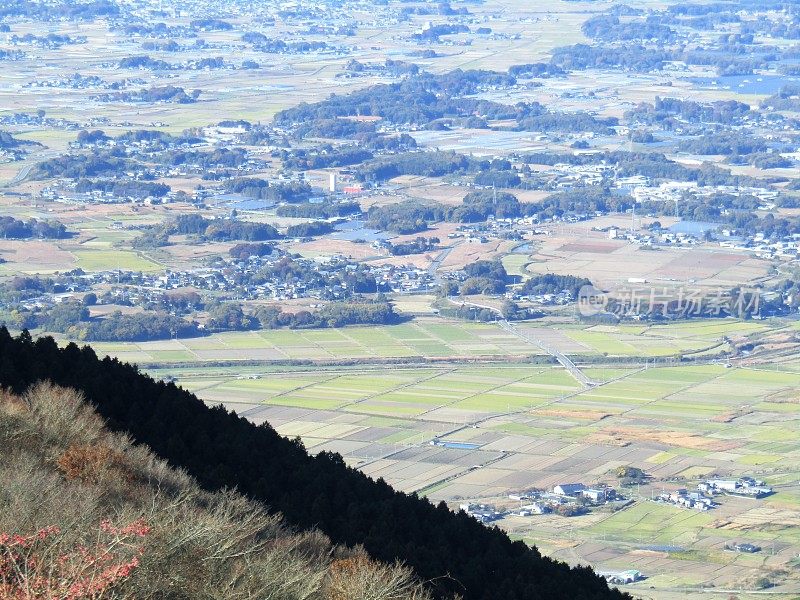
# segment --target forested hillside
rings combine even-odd
[[[381,480],[375,481],[346,466],[337,454],[323,453],[311,458],[299,442],[284,439],[268,426],[257,426],[220,407],[209,408],[194,396],[170,383],[157,382],[138,372],[137,368],[111,359],[98,359],[92,350],[71,344],[61,350],[52,338],[32,339],[26,332],[14,339],[5,328],[0,329],[0,385],[20,394],[36,381],[45,380],[80,391],[114,431],[128,433],[136,443],[147,444],[158,456],[191,474],[206,490],[233,488],[281,513],[292,526],[304,529],[317,527],[336,544],[362,545],[373,559],[390,563],[398,559],[413,569],[438,599],[460,594],[466,600],[527,600],[627,598],[587,568],[573,568],[545,557],[522,542],[512,542],[503,531],[487,528],[463,513],[453,514],[445,505],[433,506],[427,500],[397,492]]]

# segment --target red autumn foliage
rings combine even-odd
[[[143,521],[139,520],[122,527],[115,527],[110,521],[103,521],[96,532],[92,532],[95,541],[92,547],[81,545],[64,547],[59,537],[61,532],[58,527],[48,527],[29,535],[0,533],[0,600],[100,600],[109,596],[109,592],[118,584],[128,578],[137,567],[143,550],[141,539],[149,534],[151,528]]]

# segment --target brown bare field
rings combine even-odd
[[[0,240],[0,251],[7,262],[2,268],[8,270],[19,270],[25,272],[35,272],[40,271],[45,272],[70,269],[75,264],[75,257],[69,252],[62,250],[56,242],[32,240],[26,241]]]
[[[457,186],[443,182],[434,178],[429,178],[409,176],[403,176],[392,180],[392,183],[399,186],[399,190],[411,197],[432,201],[453,206],[460,205],[463,199],[472,189],[465,186]]]
[[[509,252],[518,243],[499,240],[490,240],[489,242],[481,244],[475,243],[463,243],[455,247],[451,253],[446,258],[442,264],[442,268],[446,270],[455,269],[461,269],[466,265],[474,262],[478,260],[486,260],[498,257]]]
[[[738,448],[741,444],[734,441],[723,441],[708,439],[698,435],[684,432],[626,428],[609,428],[598,431],[589,437],[589,441],[603,443],[630,443],[637,440],[649,440],[680,448],[698,449],[722,452]]]
[[[621,241],[609,240],[606,234],[590,229],[595,223],[566,226],[548,226],[549,235],[535,237],[537,245],[527,269],[532,274],[551,273],[577,275],[590,273],[593,283],[609,290],[627,284],[629,278],[643,279],[652,284],[676,285],[690,283],[705,286],[721,286],[750,285],[766,277],[770,271],[770,262],[739,252],[721,249],[717,245],[709,244],[686,247],[660,247],[652,249]]]
[[[345,240],[339,240],[327,238],[322,238],[311,241],[294,244],[290,246],[293,251],[309,256],[317,256],[322,255],[326,256],[339,255],[358,260],[362,260],[381,255],[381,252],[373,248],[369,244],[363,243],[359,244]]]

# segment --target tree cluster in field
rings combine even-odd
[[[124,58],[119,61],[118,66],[121,69],[134,69],[156,71],[181,70],[196,70],[222,69],[228,66],[223,57],[206,57],[194,60],[181,64],[172,64],[159,59],[154,59],[148,55],[138,55]],[[152,101],[169,101],[181,103],[191,103],[177,98],[160,97],[162,98]],[[164,88],[151,88],[150,94],[154,96],[157,94],[163,95],[164,94],[153,90],[165,90],[171,85]],[[119,89],[112,83],[112,89]],[[102,97],[105,101],[109,101],[106,97]],[[107,98],[114,98],[114,95]],[[198,90],[194,91],[199,94]]]
[[[204,142],[201,137],[191,130],[187,130],[179,135],[175,136],[167,132],[152,130],[138,129],[140,130],[131,130],[119,135],[115,138],[117,141],[126,145],[133,144],[138,144],[143,145],[149,150],[153,151],[162,150],[173,147],[194,145]],[[78,134],[78,142],[81,143],[81,133]]]
[[[618,16],[612,15],[599,15],[586,21],[581,28],[584,35],[590,38],[606,42],[613,42],[639,40],[656,41],[660,43],[670,43],[677,41],[677,36],[674,30],[670,27],[654,20],[643,21],[635,20],[622,22]]]
[[[459,305],[453,304],[446,304],[439,307],[439,314],[445,317],[484,323],[498,321],[502,316],[500,312],[487,308],[474,306],[463,303]]]
[[[146,40],[142,42],[141,46],[143,50],[147,51],[170,52],[182,52],[184,49],[177,41],[170,39],[168,40]]]
[[[141,231],[141,233],[131,240],[131,248],[138,250],[153,250],[170,245],[169,230],[163,226],[151,226]]]
[[[460,295],[464,296],[480,294],[486,294],[495,295],[504,293],[510,280],[505,268],[500,260],[480,260],[465,266],[463,270],[464,277],[460,281],[448,280],[441,285],[438,292],[440,296],[445,297]]]
[[[254,317],[244,313],[241,306],[237,303],[231,302],[218,302],[214,301],[206,305],[208,316],[206,323],[206,330],[211,332],[220,331],[244,331],[258,328],[260,322]]]
[[[519,291],[521,295],[537,295],[569,293],[573,299],[577,298],[581,289],[586,286],[591,286],[592,282],[588,278],[569,275],[560,275],[550,273],[533,276],[524,282]]]
[[[285,217],[327,219],[338,217],[343,217],[360,213],[361,209],[360,205],[356,202],[351,201],[339,202],[326,201],[317,203],[286,204],[276,207],[276,216]]]
[[[382,65],[369,65],[354,59],[349,60],[344,69],[347,74],[379,74],[397,78],[410,75],[417,75],[420,71],[419,65],[401,60],[396,60],[387,58]]]
[[[767,148],[766,142],[761,138],[754,137],[750,135],[737,132],[726,132],[715,134],[708,134],[695,138],[682,140],[677,146],[678,151],[701,155],[715,155],[736,156],[764,152]]]
[[[85,193],[95,191],[101,191],[105,193],[109,193],[118,198],[128,198],[143,199],[149,197],[162,198],[169,193],[170,187],[166,184],[154,182],[128,179],[104,180],[95,180],[83,178],[76,183],[75,192]]]
[[[560,77],[566,75],[565,71],[559,67],[550,63],[538,63],[529,63],[510,66],[508,72],[512,77],[519,78],[541,78]]]
[[[252,45],[253,49],[261,52],[275,54],[297,54],[325,50],[331,48],[325,41],[293,41],[287,42],[283,40],[268,37],[262,33],[256,32],[246,32],[241,38],[244,42]]]
[[[233,29],[233,26],[229,23],[220,19],[214,18],[203,18],[201,19],[193,19],[190,23],[191,28],[202,31],[229,31]]]
[[[172,66],[170,64],[162,60],[154,59],[148,55],[138,55],[134,56],[129,56],[122,59],[118,62],[118,67],[121,69],[136,69],[159,70],[169,70]]]
[[[429,224],[445,220],[449,209],[443,205],[427,202],[421,202],[413,200],[406,200],[395,204],[379,206],[372,206],[367,213],[366,226],[380,230],[391,231],[402,235],[417,233],[428,229]]]
[[[334,231],[334,227],[332,223],[325,221],[312,221],[291,225],[287,228],[286,237],[291,238],[304,238],[324,235]]]
[[[272,245],[265,243],[252,243],[246,242],[237,244],[230,248],[229,253],[233,258],[241,260],[246,260],[252,257],[259,257],[271,255],[275,249]]]
[[[637,43],[630,43],[623,45],[591,45],[580,43],[554,49],[551,59],[554,65],[566,70],[604,69],[608,70],[619,69],[633,72],[644,73],[663,70],[668,62],[684,62],[689,65],[694,65],[715,67],[719,76],[734,75],[751,75],[755,70],[769,67],[770,63],[778,58],[775,54],[756,55],[749,52],[750,47],[743,45],[736,49],[741,53],[723,52],[699,49],[686,51],[682,49],[670,50],[661,46],[650,47]]]
[[[109,94],[103,94],[97,97],[98,101],[105,102],[151,103],[167,103],[188,104],[195,103],[198,99],[202,92],[198,89],[187,92],[183,87],[168,85],[166,86],[156,86],[146,89],[131,91],[122,91]]]
[[[379,297],[374,301],[364,301],[330,302],[317,311],[300,310],[295,312],[285,312],[278,306],[263,306],[256,309],[254,315],[263,329],[290,328],[294,329],[317,328],[337,328],[349,325],[390,325],[398,322],[399,318],[391,303]]]
[[[372,207],[368,210],[366,223],[370,227],[402,234],[411,234],[425,231],[433,223],[444,221],[463,223],[483,222],[490,217],[504,218],[532,217],[541,221],[570,214],[585,214],[623,212],[632,206],[632,199],[626,195],[615,194],[603,187],[586,187],[552,194],[541,201],[526,203],[521,202],[511,193],[492,190],[480,190],[471,192],[464,197],[462,204],[454,207],[436,203],[408,200],[393,204]]]
[[[98,152],[91,154],[67,154],[42,161],[35,165],[31,172],[31,176],[35,179],[60,178],[76,179],[103,176],[117,176],[135,168],[135,163],[129,159],[115,155],[109,152]]]
[[[163,22],[147,22],[141,21],[137,23],[126,22],[116,23],[114,29],[129,37],[135,37],[137,36],[164,39],[171,38],[197,38],[197,33],[190,28],[182,25],[176,25],[170,26]]]
[[[469,33],[469,29],[466,25],[441,23],[427,28],[419,32],[412,34],[412,39],[431,42],[438,42],[441,36],[452,35],[462,33]]]
[[[412,241],[404,242],[387,243],[387,248],[391,255],[396,256],[400,256],[425,253],[437,249],[440,239],[436,237],[418,237]]]
[[[239,240],[255,242],[279,239],[281,237],[278,231],[271,225],[263,223],[240,221],[236,219],[208,219],[196,213],[178,215],[173,222],[166,224],[168,233],[180,235],[195,235],[211,241],[226,241]]]
[[[680,200],[679,209],[681,218],[691,220],[716,223],[731,230],[738,235],[751,235],[761,233],[769,240],[778,240],[787,238],[800,233],[800,216],[777,216],[771,212],[761,217],[754,211],[761,203],[751,196],[740,197],[727,194],[718,194],[710,199],[691,197]],[[651,214],[662,215],[672,215],[675,211],[675,204],[671,201],[650,201],[646,207]],[[795,202],[787,198],[789,206]]]
[[[90,341],[144,341],[169,338],[177,336],[184,337],[194,337],[202,334],[196,323],[190,322],[176,316],[163,313],[147,313],[124,314],[118,311],[104,318],[90,318],[88,309],[81,302],[63,302],[52,307],[45,313],[41,313],[37,318],[37,326],[47,331],[66,334],[72,338]]]
[[[619,213],[632,209],[633,201],[631,196],[613,193],[605,187],[585,187],[554,193],[538,202],[524,203],[508,192],[479,191],[468,194],[461,205],[454,207],[408,200],[395,204],[373,207],[368,211],[367,226],[402,234],[410,234],[424,231],[433,223],[442,221],[479,222],[490,216],[501,218],[532,217],[540,222],[569,215],[585,215]],[[686,219],[719,223],[740,232],[761,232],[771,240],[800,233],[800,218],[791,216],[777,216],[771,213],[761,217],[754,212],[761,203],[750,195],[717,194],[710,197],[688,197],[680,201],[680,215]],[[675,211],[674,201],[649,200],[644,207],[647,213],[655,215],[672,215]],[[725,185],[730,183],[726,177],[715,177],[717,170],[728,175],[727,171],[712,167],[697,181],[704,185]],[[780,203],[788,208],[796,204],[790,195],[779,196]]]
[[[572,567],[545,557],[521,541],[512,542],[501,529],[486,527],[463,512],[453,513],[443,504],[436,506],[415,494],[398,493],[382,480],[375,481],[345,463],[339,455],[323,452],[311,457],[299,442],[282,437],[266,424],[259,426],[220,407],[210,408],[194,396],[172,384],[154,381],[136,368],[111,359],[100,360],[90,348],[81,349],[73,344],[61,349],[50,337],[34,342],[26,333],[16,339],[0,329],[0,385],[19,394],[41,379],[80,391],[112,429],[130,437],[134,443],[147,445],[161,458],[182,469],[208,491],[232,489],[281,513],[291,527],[305,529],[316,526],[336,544],[355,546],[361,544],[373,559],[389,562],[401,561],[416,573],[437,600],[444,600],[457,594],[468,600],[499,598],[510,600],[595,600],[629,598],[625,593],[609,589],[604,579],[587,567]],[[188,552],[194,567],[210,546],[205,536],[196,551]],[[275,559],[281,573],[291,572],[305,583],[311,576],[286,569],[289,559]],[[162,554],[156,564],[168,564],[172,574],[181,572],[180,565]],[[55,419],[47,422],[76,423],[78,432],[88,429],[74,419]],[[224,531],[226,540],[236,538],[225,523],[212,531]],[[167,481],[166,474],[148,478],[145,471],[143,481]],[[45,494],[36,497],[36,506],[41,509],[43,500],[57,496]],[[235,513],[234,526],[252,522]],[[276,571],[271,568],[260,568],[259,577]],[[32,491],[29,477],[19,489]],[[69,439],[62,432],[46,439]],[[284,544],[268,543],[268,548],[286,548]],[[337,598],[360,597],[346,591]],[[193,574],[191,584],[204,585]],[[250,577],[236,579],[242,582],[257,581]],[[274,540],[273,534],[257,538]],[[153,582],[168,582],[158,576]]]
[[[481,160],[451,151],[418,151],[379,156],[360,164],[355,170],[358,179],[368,182],[385,181],[404,175],[410,175],[430,177],[440,177],[450,175],[460,175],[475,174],[475,180],[478,185],[495,186],[519,185],[519,177],[512,169],[511,163],[506,159]]]
[[[338,167],[342,167],[359,164],[372,158],[374,153],[357,146],[324,146],[311,149],[295,149],[281,152],[280,157],[284,167],[299,170],[305,170]]]
[[[451,209],[448,214],[447,220],[462,223],[476,223],[485,221],[491,216],[499,219],[520,217],[522,213],[522,205],[513,194],[506,192],[498,192],[494,190],[481,190],[468,193],[462,200],[462,205]]]
[[[732,165],[752,165],[759,169],[767,169],[790,168],[795,164],[793,160],[778,153],[762,152],[753,152],[755,153],[741,155],[737,154],[726,157],[725,162]]]
[[[238,177],[226,180],[223,184],[223,189],[229,193],[239,194],[253,199],[295,203],[302,202],[308,199],[312,193],[312,189],[310,185],[304,182],[270,182],[260,178]]]
[[[594,46],[582,43],[569,46],[559,47],[553,50],[551,61],[554,65],[566,71],[593,69],[620,69],[628,71],[644,73],[663,69],[667,61],[672,59],[671,53],[662,49],[651,49],[635,43],[627,44],[623,46]]]
[[[20,220],[9,216],[0,216],[0,238],[7,239],[28,239],[32,238],[49,239],[63,239],[69,237],[70,234],[64,225],[54,220],[43,220],[31,219],[27,221]]]
[[[453,152],[434,151],[436,152],[411,152],[381,156],[360,164],[356,170],[357,177],[363,181],[385,181],[404,175],[410,175],[432,177],[441,177],[446,175],[463,174],[478,171],[478,161],[464,155]]]
[[[490,170],[486,171],[482,171],[475,175],[474,183],[479,186],[498,188],[513,188],[518,187],[521,183],[521,179],[515,171],[511,170]]]
[[[16,137],[9,132],[0,130],[0,149],[7,150],[20,148],[24,146],[38,146],[42,145],[37,142],[21,139]]]
[[[170,149],[158,155],[157,160],[162,164],[173,166],[190,165],[204,169],[221,168],[235,168],[244,165],[247,161],[247,153],[244,149],[236,147],[232,148],[223,147],[208,151],[194,150]]]
[[[132,246],[137,249],[154,249],[170,244],[170,235],[188,235],[195,236],[201,240],[218,241],[234,241],[239,240],[256,242],[279,239],[283,236],[271,225],[262,223],[240,221],[236,219],[208,219],[196,213],[179,215],[174,220],[144,229],[132,242]]]

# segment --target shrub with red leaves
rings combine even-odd
[[[116,527],[109,521],[103,521],[93,536],[95,540],[92,546],[77,545],[65,548],[60,537],[61,531],[56,527],[48,527],[28,535],[4,533],[0,532],[0,600],[100,600],[108,597],[110,591],[121,582],[128,578],[137,567],[143,550],[140,540],[149,534],[150,528],[144,521],[140,520],[121,527]]]

